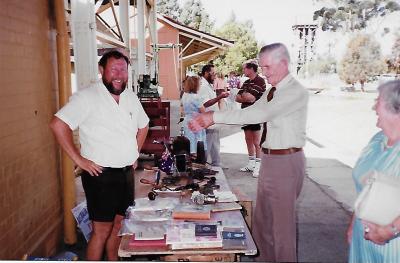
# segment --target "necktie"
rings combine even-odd
[[[265,121],[263,124],[263,129],[262,136],[260,142],[260,147],[263,144],[266,139],[267,129],[267,124]],[[275,90],[276,92],[276,87],[272,87],[269,91],[267,95],[267,100],[268,102],[272,100],[274,95]]]

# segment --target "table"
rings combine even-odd
[[[240,211],[236,210],[237,211],[231,211],[212,213],[211,219],[216,221],[223,220],[223,218],[233,218],[243,224],[246,235],[247,247],[246,249],[233,249],[229,250],[220,248],[173,250],[165,248],[150,249],[146,248],[133,248],[129,247],[129,241],[132,236],[123,236],[118,253],[119,257],[129,257],[139,255],[166,255],[163,260],[170,261],[234,261],[239,254],[250,255],[254,255],[257,253],[257,249],[253,239],[249,230]],[[140,178],[152,179],[155,171],[142,171],[135,174],[135,198],[147,196],[147,194],[151,189],[151,185],[144,185],[139,182]],[[217,184],[219,184],[221,192],[230,190],[225,176],[221,168],[217,167],[213,167],[213,169],[219,172],[215,175]]]

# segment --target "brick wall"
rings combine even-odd
[[[60,242],[62,227],[61,189],[58,167],[58,152],[55,142],[49,129],[48,124],[56,108],[57,96],[56,71],[55,62],[56,56],[55,35],[49,15],[49,0],[33,0],[25,1],[5,0],[1,2],[0,15],[0,148],[0,259],[19,259],[26,253],[39,256],[47,256],[55,251],[56,245]]]

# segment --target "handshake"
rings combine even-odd
[[[230,93],[227,91],[222,90],[224,89],[218,89],[216,90],[216,94],[219,100],[220,99],[229,97]]]

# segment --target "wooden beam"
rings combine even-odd
[[[103,1],[104,0],[100,0],[95,4],[95,8],[94,8],[96,15],[102,5]]]
[[[109,8],[111,7],[111,3],[110,2],[104,5],[102,5],[98,8],[97,13],[99,13],[99,14],[105,11]],[[120,1],[118,0],[114,0],[114,4]],[[100,1],[103,2],[102,0]]]
[[[110,37],[110,36],[98,31],[96,33],[96,38],[101,41],[106,43],[114,45],[118,47],[125,48],[125,43],[117,39]]]
[[[179,54],[180,57],[185,51],[186,51],[189,46],[193,43],[194,39],[192,38],[190,41],[183,49]]]
[[[115,36],[118,36],[118,34],[99,14],[96,14],[96,18],[98,19],[99,23],[100,23],[104,26],[106,31],[113,32],[111,33],[115,34]]]
[[[119,33],[119,37],[122,42],[124,42],[124,40],[122,36],[121,30],[119,24],[116,14],[115,9],[114,0],[109,0],[111,4],[111,7],[114,19],[115,19],[116,25]]]
[[[197,37],[190,34],[185,33],[183,32],[179,32],[179,35],[183,35],[184,36],[192,39],[197,40],[204,43],[209,44],[209,45],[218,47],[222,49],[226,49],[226,46],[222,45],[221,44],[209,41],[203,38]]]
[[[182,61],[184,61],[192,58],[203,54],[218,48],[219,47],[214,46],[216,47],[212,47],[201,51],[196,53],[194,53],[190,55],[183,57],[182,56]]]

